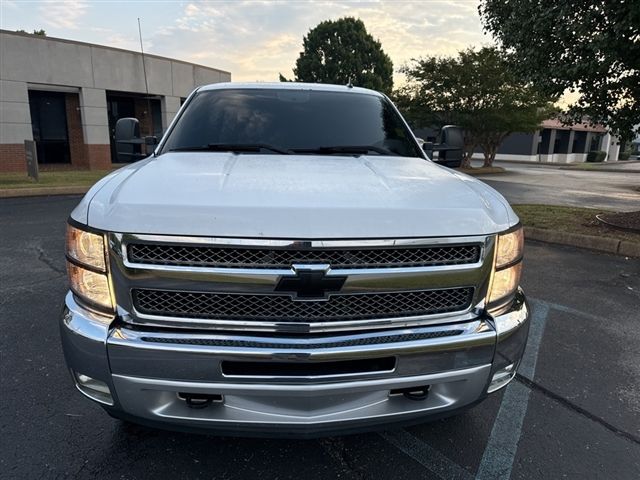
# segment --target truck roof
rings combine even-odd
[[[222,82],[213,84],[205,85],[199,88],[198,91],[204,91],[222,89],[272,89],[295,90],[330,91],[335,92],[349,92],[373,95],[382,97],[384,95],[374,90],[360,87],[352,87],[345,85],[324,84],[314,83],[290,82]]]

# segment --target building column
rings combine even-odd
[[[86,158],[89,169],[94,170],[105,170],[111,168],[111,156],[110,137],[107,108],[106,91],[101,89],[85,88],[81,88],[80,95],[80,107],[84,140],[86,148]]]
[[[180,97],[170,96],[164,96],[161,100],[162,127],[163,133],[166,132],[171,122],[180,108]]]
[[[84,140],[79,102],[79,93],[65,93],[65,103],[70,160],[71,164],[75,167],[79,167],[84,168],[88,167],[86,151],[86,147]]]
[[[618,137],[609,133],[605,137],[607,143],[605,146],[607,154],[607,157],[605,158],[605,162],[617,162],[619,154],[620,146],[620,141]]]
[[[542,141],[540,145],[540,162],[553,162],[553,158],[556,135],[556,129],[544,129],[542,132]]]
[[[574,130],[569,130],[569,139],[567,142],[567,163],[574,162],[576,161],[573,149],[573,143],[575,139],[576,132],[572,131]]]
[[[583,153],[587,154],[590,152],[591,148],[591,144],[593,137],[593,133],[589,131],[586,134],[585,142],[583,148]]]
[[[24,140],[33,140],[32,126],[31,122],[27,84],[23,82],[0,80],[0,172],[27,172],[24,144]]]
[[[550,162],[554,162],[555,146],[557,131],[556,129],[552,129],[550,133],[549,142],[548,146],[547,159],[546,161]]]
[[[538,150],[539,144],[541,140],[541,132],[540,130],[536,130],[532,136],[532,141],[530,151],[530,155],[536,155],[538,154]]]
[[[608,148],[610,141],[610,135],[608,132],[601,136],[600,141],[598,148],[599,151],[604,151],[602,152],[608,153]]]

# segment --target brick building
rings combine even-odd
[[[136,52],[68,40],[0,30],[0,172],[26,171],[24,140],[36,140],[39,165],[49,168],[109,169],[115,159],[114,132],[115,122],[121,117],[135,117],[139,119],[141,134],[160,136],[167,127],[186,96],[199,85],[232,80],[229,72],[153,55],[145,55],[144,64],[147,73],[148,95],[145,82],[142,55]]]

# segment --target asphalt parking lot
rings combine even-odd
[[[75,390],[64,365],[57,324],[66,285],[63,248],[65,220],[79,197],[0,199],[0,250],[1,394],[0,477],[10,479],[41,478],[142,479],[151,478],[226,479],[347,478],[366,479],[577,478],[640,479],[640,260],[594,253],[582,250],[528,242],[523,283],[534,312],[529,346],[518,378],[508,388],[460,416],[394,431],[303,441],[209,437],[167,432],[123,424],[111,418]]]
[[[545,204],[592,208],[616,211],[636,211],[640,202],[640,164],[634,163],[614,165],[608,168],[616,168],[620,171],[591,171],[567,170],[563,165],[533,164],[506,162],[496,162],[495,165],[507,168],[505,173],[480,176],[480,179],[492,186],[505,196],[513,204]],[[475,166],[480,166],[474,162]]]

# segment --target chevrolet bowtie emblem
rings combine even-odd
[[[327,275],[330,265],[301,265],[297,264],[292,266],[296,275],[288,276],[282,276],[274,291],[294,294],[295,298],[302,299],[320,299],[327,298],[329,293],[334,292],[339,292],[342,288],[347,278],[346,276],[339,276]]]

